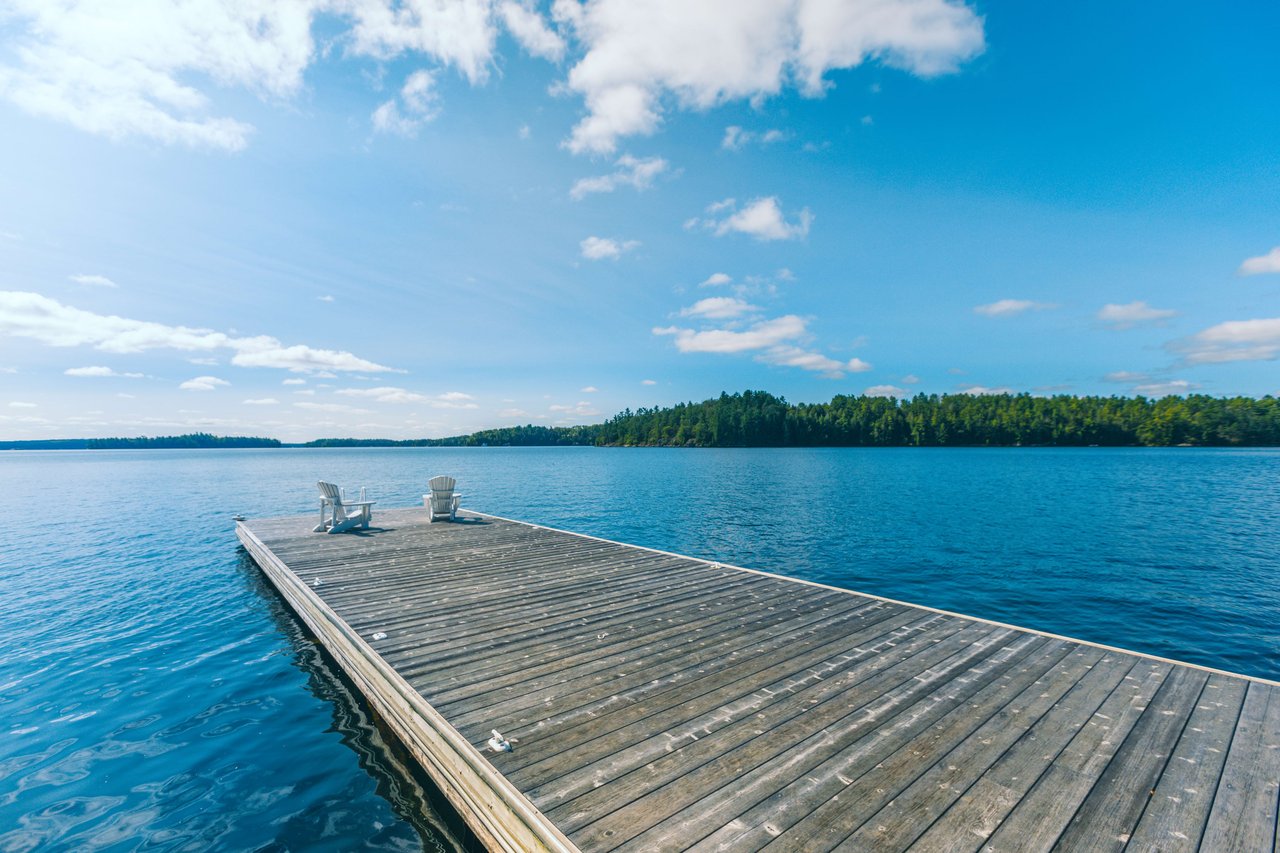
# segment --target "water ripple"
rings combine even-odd
[[[429,476],[449,472],[463,484],[469,506],[502,515],[775,572],[1238,671],[1280,678],[1280,450],[605,450],[568,448],[7,453],[0,455],[0,476],[33,519],[45,520],[0,550],[0,705],[6,737],[0,740],[0,850],[458,850],[469,841],[399,745],[387,740],[350,684],[328,663],[234,540],[229,516],[310,513],[316,478],[372,488],[381,506],[416,506]]]

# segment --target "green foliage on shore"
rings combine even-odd
[[[369,447],[373,446],[426,447],[528,446],[575,446],[595,444],[599,426],[549,427],[530,424],[526,425],[486,430],[470,434],[436,439],[391,440],[387,439],[350,439],[332,438],[315,440],[302,445],[309,447]]]
[[[595,443],[610,446],[1005,446],[1028,445],[1063,446],[1178,446],[1280,446],[1280,401],[1274,398],[1220,398],[1203,395],[1149,399],[1145,398],[1008,395],[921,395],[908,399],[838,395],[828,403],[795,405],[765,392],[749,391],[700,402],[620,413],[600,427]]]
[[[222,436],[215,436],[204,432],[179,436],[122,438],[105,438],[87,439],[86,449],[184,449],[207,448],[272,448],[281,446],[281,442],[275,438]]]

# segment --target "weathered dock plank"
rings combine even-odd
[[[505,850],[1018,850],[1274,850],[1280,790],[1280,685],[753,571],[472,513],[458,523],[428,524],[423,510],[380,512],[371,530],[339,536],[311,535],[312,517],[250,520],[237,525],[238,536],[260,566],[489,847]],[[494,752],[486,745],[493,728],[511,740],[512,752]]]

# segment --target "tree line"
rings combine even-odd
[[[909,399],[837,395],[829,403],[793,404],[766,392],[748,391],[702,401],[619,413],[599,427],[594,443],[605,446],[690,446],[701,447],[772,446],[1250,446],[1280,445],[1280,401],[1271,396],[1222,398],[1203,395],[1154,399],[1135,397],[996,395],[918,395]]]
[[[763,391],[745,391],[702,401],[623,411],[602,424],[562,427],[527,424],[443,438],[411,440],[327,438],[296,445],[259,437],[220,437],[205,433],[164,437],[45,440],[0,442],[0,449],[100,449],[308,447],[655,446],[703,447],[944,446],[1280,446],[1280,400],[1272,398],[1192,396],[1155,399],[1136,397],[996,395],[917,395],[909,399],[837,395],[829,403],[795,404]]]

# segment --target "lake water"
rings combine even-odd
[[[468,842],[433,790],[386,744],[365,708],[304,633],[235,541],[231,515],[284,515],[314,511],[317,478],[369,489],[385,508],[417,505],[430,475],[456,476],[467,508],[765,570],[1249,674],[1280,678],[1280,451],[1179,449],[756,449],[400,449],[0,453],[7,516],[0,569],[0,850],[451,850]]]

